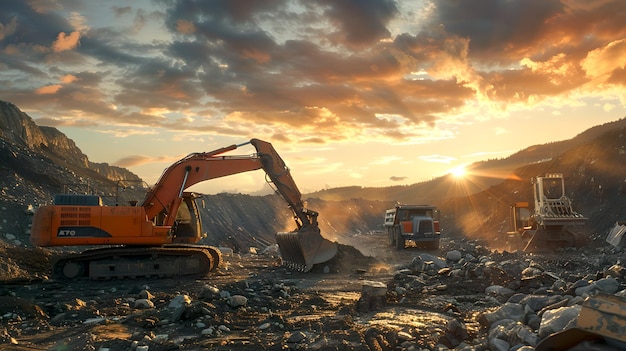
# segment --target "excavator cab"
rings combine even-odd
[[[173,243],[179,243],[194,244],[204,237],[199,211],[195,200],[201,197],[200,195],[190,192],[184,192],[181,204],[178,208],[175,221],[172,227]]]

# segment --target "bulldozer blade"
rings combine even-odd
[[[304,227],[298,231],[290,232],[280,232],[276,234],[276,240],[285,265],[291,268],[304,272],[310,271],[314,265],[328,261],[336,255],[337,251],[337,244],[322,237],[318,229],[305,229]]]
[[[560,248],[573,247],[583,247],[587,245],[589,240],[585,230],[578,226],[572,225],[574,226],[566,226],[555,228],[531,230],[525,231],[522,235],[523,238],[530,238],[523,251],[535,253],[552,252]]]

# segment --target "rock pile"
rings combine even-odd
[[[552,334],[574,326],[585,298],[599,294],[608,294],[626,298],[626,270],[621,261],[624,257],[620,251],[607,247],[596,248],[593,252],[566,249],[542,258],[521,253],[505,253],[489,252],[477,243],[468,242],[459,250],[447,251],[445,259],[423,253],[418,255],[409,265],[402,266],[388,283],[388,294],[392,302],[403,304],[415,304],[432,308],[437,306],[449,316],[450,320],[444,333],[439,340],[439,348],[461,350],[488,349],[498,351],[516,350],[521,351],[533,350],[541,340]],[[477,324],[484,333],[471,332],[466,324]],[[478,308],[467,308],[467,302],[474,304]],[[433,303],[433,295],[442,297]]]

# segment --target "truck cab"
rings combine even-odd
[[[439,219],[440,215],[440,211],[433,206],[425,205],[396,205],[394,208],[386,210],[384,221],[384,225],[387,229],[388,237],[388,244],[395,247],[399,250],[405,249],[408,241],[412,241],[418,246],[428,249],[438,249],[441,232]]]

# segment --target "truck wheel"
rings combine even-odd
[[[400,233],[396,232],[395,235],[395,246],[397,250],[401,250],[405,249],[405,239]]]

